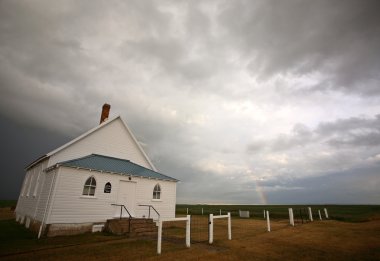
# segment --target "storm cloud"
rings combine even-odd
[[[0,2],[0,109],[3,168],[1,198],[17,198],[24,174],[23,167],[34,159],[95,126],[98,120],[103,102],[111,103],[111,115],[120,114],[127,122],[159,171],[181,180],[178,186],[178,202],[243,203],[379,203],[380,157],[380,33],[379,0],[303,1],[299,0],[271,1],[98,1],[35,1],[31,2],[6,0]]]

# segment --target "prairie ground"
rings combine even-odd
[[[333,220],[314,221],[302,224],[298,222],[295,227],[290,227],[286,219],[278,219],[271,221],[271,232],[266,231],[266,221],[262,219],[241,219],[233,216],[232,223],[232,240],[227,240],[227,221],[221,219],[215,221],[215,230],[214,242],[211,246],[207,242],[207,231],[203,229],[202,224],[207,224],[207,217],[197,215],[198,221],[194,222],[192,236],[193,241],[190,248],[185,247],[184,223],[174,223],[164,226],[162,252],[161,256],[156,254],[156,241],[152,238],[141,239],[137,240],[103,233],[88,234],[73,236],[37,239],[35,235],[11,219],[12,213],[9,208],[2,208],[0,212],[0,260],[161,260],[380,260],[380,216],[375,215],[370,217],[367,222],[345,222]]]

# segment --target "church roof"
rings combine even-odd
[[[131,176],[164,180],[173,181],[178,181],[178,180],[155,171],[149,169],[134,163],[128,160],[95,154],[92,154],[87,156],[71,160],[60,162],[51,168],[62,166],[76,168],[84,169],[102,172],[110,173],[114,173],[122,175]]]

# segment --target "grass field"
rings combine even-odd
[[[355,222],[361,222],[368,221],[375,215],[380,215],[380,205],[189,205],[179,204],[176,208],[176,215],[185,215],[187,212],[187,208],[189,214],[201,215],[203,207],[203,212],[205,215],[210,214],[219,214],[221,209],[223,215],[230,211],[232,216],[238,216],[239,210],[249,210],[252,218],[257,219],[263,218],[263,210],[269,210],[271,219],[284,219],[288,218],[288,208],[293,208],[295,218],[299,215],[298,209],[305,209],[308,207],[312,208],[314,218],[318,217],[318,210],[320,210],[323,215],[323,209],[326,208],[328,209],[329,218],[342,221]]]
[[[0,208],[11,207],[15,207],[17,202],[17,200],[0,200]]]
[[[207,213],[219,214],[219,208],[224,212],[231,211],[234,215],[232,219],[232,241],[227,240],[227,231],[226,220],[216,220],[214,229],[215,233],[214,244],[210,246],[207,242],[195,243],[197,234],[192,234],[193,239],[191,248],[185,248],[184,223],[171,224],[164,229],[162,253],[159,257],[156,253],[156,241],[152,239],[131,239],[121,236],[117,236],[104,233],[86,234],[75,236],[36,239],[36,235],[14,221],[12,212],[9,207],[0,208],[0,260],[55,260],[59,259],[74,260],[202,260],[380,260],[380,206],[327,206],[330,215],[335,217],[339,220],[328,220],[309,222],[305,224],[298,224],[294,227],[289,226],[287,218],[287,206],[237,206],[177,205],[177,216],[183,216],[188,208],[192,215],[200,213],[203,206],[205,215],[195,215],[203,224],[207,224]],[[271,232],[266,232],[266,223],[262,216],[262,212],[264,208],[270,211],[275,218],[271,221]],[[249,210],[254,214],[254,218],[246,219],[241,219],[236,216],[238,209]],[[326,206],[310,206],[315,210]],[[169,240],[173,235],[177,240]],[[291,206],[296,209],[301,206]]]

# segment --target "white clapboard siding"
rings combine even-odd
[[[15,212],[20,215],[25,216],[25,215],[39,220],[41,219],[37,218],[39,208],[45,199],[45,203],[46,205],[45,194],[47,193],[42,193],[42,197],[40,192],[45,192],[43,187],[44,187],[46,173],[43,171],[47,165],[47,160],[46,160],[36,165],[32,168],[28,170],[25,176],[23,184],[17,204]]]
[[[176,188],[176,182],[165,181],[152,179],[141,179],[141,182],[138,182],[136,192],[136,205],[151,205],[159,212],[161,217],[166,218],[175,218]],[[159,200],[153,199],[153,190],[156,184],[159,184],[161,188],[161,197]],[[137,207],[136,215],[140,217],[144,215],[147,216],[148,211],[148,207]],[[151,211],[151,216],[155,217],[154,211]]]
[[[56,176],[56,170],[53,170],[48,173],[44,173],[43,178],[44,176],[39,197],[38,203],[37,205],[35,219],[41,221],[43,220],[45,214],[45,210],[47,206],[48,202],[49,194],[51,188],[53,184],[52,184],[54,177],[55,174]]]
[[[119,158],[126,159],[152,170],[152,167],[128,131],[120,118],[116,118],[115,120],[93,132],[84,138],[57,152],[50,156],[49,163],[48,165],[51,166],[58,162],[69,160],[93,154],[99,154]]]
[[[114,199],[117,194],[114,189],[114,183],[109,175],[93,171],[84,170],[62,167],[60,167],[58,172],[56,189],[53,198],[51,211],[47,220],[47,223],[74,223],[97,222],[105,221],[107,218],[111,218],[113,214],[113,208],[111,205],[115,201]],[[94,176],[96,180],[96,191],[94,197],[90,197],[82,196],[83,188],[85,182],[90,176]],[[106,182],[111,182],[112,186],[111,193],[103,193],[104,186]]]
[[[102,222],[114,217],[115,211],[115,207],[110,205],[117,202],[119,181],[122,180],[136,183],[135,213],[138,218],[140,212],[146,211],[146,209],[138,210],[137,205],[140,203],[154,205],[159,212],[165,217],[174,217],[175,213],[175,190],[176,182],[150,180],[145,178],[134,177],[129,181],[127,176],[116,174],[102,173],[94,171],[64,167],[60,167],[58,172],[56,189],[53,197],[52,206],[47,221],[48,224],[59,223],[75,223]],[[96,191],[94,197],[82,196],[83,188],[85,182],[90,176],[94,176],[96,180]],[[161,202],[152,202],[153,188],[157,181],[161,186],[163,195],[167,193]],[[111,193],[104,193],[104,187],[107,182],[110,182],[112,186]]]

